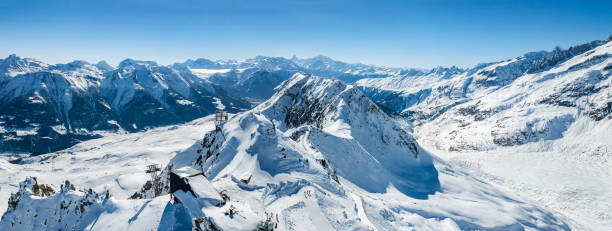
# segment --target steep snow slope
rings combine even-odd
[[[107,109],[97,89],[101,71],[95,66],[80,62],[51,66],[29,59],[22,59],[13,55],[0,62],[6,72],[0,73],[0,135],[1,139],[0,146],[3,151],[10,151],[40,153],[67,147],[81,140],[99,137],[95,134],[82,129],[112,130],[118,128],[115,124],[107,122],[116,120],[111,111]]]
[[[38,177],[26,180],[19,189],[2,184],[2,196],[8,199],[8,192],[19,192],[11,197],[14,203],[0,222],[1,230],[16,230],[31,228],[85,227],[89,230],[174,230],[191,227],[191,218],[198,218],[201,227],[214,227],[226,230],[252,230],[256,228],[274,227],[279,230],[350,230],[354,229],[379,230],[435,230],[490,229],[511,230],[536,229],[568,230],[568,220],[561,220],[555,215],[511,198],[504,193],[436,159],[418,145],[403,125],[389,117],[354,87],[332,80],[297,75],[281,85],[273,97],[252,110],[234,116],[219,130],[212,130],[211,117],[187,125],[160,128],[142,133],[106,137],[81,143],[61,155],[50,154],[2,163],[0,170],[6,172],[12,184],[28,175]],[[167,166],[155,181],[145,183],[147,177],[143,171],[148,159]],[[186,191],[178,190],[169,198],[167,186],[179,181],[168,181],[177,175],[185,178],[190,186]],[[74,189],[39,185],[43,183],[74,185]],[[192,142],[208,130],[202,142]],[[93,187],[92,193],[78,189]],[[53,217],[45,225],[43,217]]]
[[[564,132],[579,118],[583,116],[596,121],[609,120],[612,104],[612,98],[610,87],[612,81],[609,77],[612,71],[609,67],[612,63],[612,41],[598,47],[585,54],[576,56],[546,71],[523,75],[515,80],[510,84],[492,93],[471,99],[470,101],[452,109],[432,121],[439,129],[429,130],[432,136],[441,136],[445,141],[453,140],[454,146],[471,147],[482,150],[490,149],[496,145],[509,146],[543,140],[554,140],[562,137]]]
[[[234,112],[250,107],[249,105],[231,96],[227,92],[200,79],[189,72],[182,72],[164,66],[160,66],[153,62],[137,61],[129,59],[123,61],[115,71],[105,73],[106,78],[102,82],[100,87],[102,94],[109,103],[114,112],[119,115],[119,123],[127,130],[135,131],[144,127],[151,127],[192,120],[201,116],[213,113],[216,107],[214,97],[227,104],[226,110]]]
[[[426,75],[418,76],[359,80],[357,85],[361,86],[366,94],[386,110],[415,122],[418,128],[416,133],[425,132],[427,137],[438,137],[440,148],[455,150],[489,150],[499,145],[510,146],[543,140],[558,139],[576,119],[578,115],[584,115],[598,121],[607,118],[611,112],[610,77],[612,62],[612,41],[596,41],[568,49],[549,52],[530,53],[518,58],[502,62],[482,65],[466,71],[458,71],[448,70],[441,73],[435,72]],[[543,63],[551,64],[546,67]]]
[[[484,64],[468,70],[447,76],[435,75],[362,80],[357,83],[367,95],[388,111],[413,122],[418,142],[432,152],[480,177],[507,188],[530,200],[538,201],[542,205],[562,213],[595,230],[606,230],[612,226],[612,205],[610,161],[612,150],[611,129],[612,95],[611,90],[612,40],[591,42],[564,50],[558,49],[548,52],[530,53],[518,58],[498,63]]]

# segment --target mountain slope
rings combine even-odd
[[[92,230],[128,227],[132,230],[149,229],[168,230],[182,228],[195,217],[202,227],[235,230],[251,230],[257,228],[274,227],[280,230],[342,230],[349,229],[399,230],[412,229],[420,230],[499,229],[507,230],[540,229],[569,230],[568,224],[554,215],[538,208],[512,199],[502,192],[457,170],[433,157],[419,146],[403,125],[385,114],[356,88],[338,81],[306,76],[298,74],[282,84],[272,98],[252,110],[235,115],[226,122],[221,129],[207,132],[204,139],[174,156],[153,181],[145,182],[146,177],[126,179],[125,166],[121,176],[107,174],[106,181],[118,180],[107,185],[112,187],[110,200],[92,202],[103,211],[85,208],[86,213],[99,218],[88,224],[78,223]],[[31,228],[32,223],[18,223],[23,219],[40,220],[26,209],[36,203],[61,203],[62,193],[37,199],[26,189],[20,191],[23,199],[18,200],[16,208],[8,210],[0,224],[5,230]],[[142,159],[143,155],[118,155],[114,157],[93,158],[91,164],[110,165],[134,162],[135,158]],[[40,157],[30,157],[22,160],[12,167],[19,168],[35,164]],[[141,190],[133,191],[132,199],[118,198],[112,195],[125,195],[139,183],[145,184]],[[61,172],[81,172],[84,167],[65,165]],[[92,184],[101,185],[81,177],[72,181],[87,187]],[[56,161],[60,164],[73,158],[60,154]],[[174,187],[178,187],[171,200],[167,195]],[[100,148],[119,148],[116,144]],[[56,228],[62,221],[49,224]],[[140,168],[138,176],[143,176],[144,171]],[[58,214],[67,213],[58,207]],[[168,158],[172,155],[155,155]],[[170,129],[166,132],[182,132]]]
[[[596,41],[564,50],[534,53],[503,62],[481,65],[466,71],[436,73],[420,76],[383,78],[379,79],[364,79],[357,82],[367,95],[389,112],[399,115],[415,122],[418,127],[426,127],[427,137],[440,137],[439,142],[446,144],[446,149],[461,150],[471,149],[484,150],[491,149],[498,145],[508,146],[559,138],[578,117],[583,115],[593,120],[598,121],[609,118],[611,101],[609,91],[612,53],[610,41]]]
[[[152,61],[124,60],[116,68],[103,61],[93,65],[81,60],[65,64],[50,65],[31,59],[12,55],[0,61],[0,106],[5,109],[0,110],[0,135],[4,138],[0,145],[0,150],[6,152],[44,153],[69,147],[79,142],[111,132],[123,131],[134,132],[152,127],[189,121],[211,113],[220,105],[230,112],[236,112],[250,108],[272,96],[274,87],[298,72],[317,73],[351,82],[364,77],[396,75],[401,69],[383,68],[368,65],[343,63],[321,56],[309,59],[290,59],[260,56],[242,61],[229,60],[213,61],[202,59],[192,60],[167,66],[160,65]]]
[[[54,161],[60,168],[52,179],[46,175],[48,159],[45,155],[5,163],[3,169],[38,169],[29,173],[59,184],[57,174],[61,175],[76,185],[75,189],[52,186],[36,186],[59,192],[42,195],[35,189],[31,178],[10,198],[16,206],[8,209],[0,223],[2,230],[59,227],[69,224],[93,230],[123,229],[138,230],[173,230],[190,227],[192,219],[197,218],[200,227],[205,229],[244,230],[274,228],[281,230],[351,230],[355,229],[384,230],[431,230],[488,229],[521,230],[525,228],[569,230],[566,222],[543,210],[510,198],[504,193],[455,169],[433,157],[419,146],[403,125],[385,114],[356,88],[337,81],[298,74],[280,85],[272,98],[253,109],[233,116],[218,130],[210,130],[210,121],[204,139],[189,147],[185,146],[173,157],[164,150],[174,150],[174,134],[186,134],[184,130],[204,127],[191,125],[157,129],[141,134],[135,133],[116,141],[111,136],[82,143],[71,149],[72,155],[55,155]],[[143,170],[146,164],[142,159],[150,156],[168,164],[154,180],[147,182]],[[88,175],[112,166],[123,166],[101,178]],[[53,217],[53,211],[61,215],[60,220],[44,221],[43,217]],[[75,212],[73,207],[84,201],[92,202]],[[79,187],[94,187],[93,193],[79,192]],[[180,182],[184,184],[169,197],[168,193]],[[124,145],[141,148],[122,152]],[[39,210],[40,205],[48,205],[56,210]],[[149,143],[156,143],[155,152],[145,150],[154,148]],[[109,199],[105,199],[105,192],[110,189]],[[165,143],[152,141],[163,137]],[[73,220],[81,215],[88,219]],[[25,174],[10,170],[9,174]],[[135,190],[140,183],[144,185],[140,190]]]
[[[149,62],[126,60],[116,69],[109,71],[112,67],[104,63],[92,65],[83,61],[76,61],[66,64],[48,65],[32,59],[23,59],[11,54],[7,59],[0,60],[0,110],[0,149],[4,152],[22,152],[38,154],[66,148],[84,140],[100,137],[101,133],[123,131],[137,131],[152,127],[188,121],[213,113],[219,102],[225,105],[226,110],[234,112],[249,108],[250,104],[231,95],[222,89],[202,80],[191,73],[184,73]]]
[[[548,52],[536,52],[503,62],[480,65],[467,71],[449,75],[434,75],[361,80],[357,83],[365,93],[387,111],[414,124],[415,136],[425,148],[453,164],[464,168],[471,173],[512,191],[522,197],[535,201],[548,208],[564,214],[595,230],[607,230],[612,224],[612,196],[607,189],[612,187],[610,175],[612,148],[610,138],[612,103],[611,85],[612,65],[612,40],[592,42],[562,50],[558,49]]]

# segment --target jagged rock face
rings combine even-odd
[[[503,62],[480,65],[472,69],[456,72],[448,76],[432,75],[377,79],[363,79],[357,83],[367,96],[372,99],[389,113],[403,117],[417,125],[416,131],[421,137],[440,138],[435,145],[441,148],[455,151],[460,150],[486,150],[501,146],[511,146],[546,140],[561,139],[563,132],[567,130],[583,116],[594,121],[610,119],[612,104],[610,92],[610,80],[612,61],[611,41],[595,41],[564,50],[556,49],[551,52],[536,52]]]
[[[0,61],[1,68],[0,79],[0,150],[5,151],[39,154],[66,148],[84,140],[100,137],[99,131],[139,131],[147,128],[189,121],[213,113],[217,106],[215,102],[225,104],[225,110],[236,112],[251,107],[247,102],[230,95],[220,87],[212,85],[188,72],[182,72],[150,62],[126,60],[117,69],[111,70],[109,64],[101,63],[92,65],[82,61],[77,61],[66,64],[49,65],[30,59],[22,59],[13,55],[6,59]]]
[[[606,43],[606,41],[601,41],[597,40],[592,42],[570,47],[565,50],[563,50],[557,47],[553,50],[551,54],[538,60],[531,65],[527,71],[527,73],[533,73],[545,70],[554,66],[573,57],[584,53],[594,48],[602,45]],[[574,65],[568,69],[573,69]]]
[[[56,194],[53,186],[43,184],[39,185],[36,178],[28,178],[20,184],[19,191],[13,193],[9,199],[9,207],[0,220],[0,227],[4,227],[10,230],[83,230],[89,224],[102,212],[102,204],[110,195],[101,195],[91,190],[76,190],[74,186],[67,181]]]
[[[257,108],[270,118],[281,121],[279,128],[284,129],[298,128],[302,126],[313,126],[325,131],[329,128],[337,129],[340,124],[345,123],[350,130],[338,129],[345,135],[350,135],[364,142],[372,138],[376,139],[381,137],[371,137],[380,134],[384,142],[407,146],[413,152],[414,156],[418,155],[414,139],[397,125],[392,123],[392,119],[358,89],[338,81],[313,77],[309,78],[298,74],[289,81],[278,87],[279,91],[272,99]],[[388,133],[398,132],[397,140],[390,140]],[[361,129],[372,130],[376,132],[361,131]]]
[[[170,175],[169,177],[171,167],[167,166],[162,172],[153,179],[147,181],[139,191],[134,193],[129,199],[143,199],[147,198],[150,199],[164,195],[170,194]]]
[[[279,91],[268,101],[254,109],[273,121],[279,121],[274,123],[277,128],[290,134],[293,140],[302,140],[313,145],[310,147],[327,157],[332,166],[336,163],[346,163],[343,159],[348,158],[360,159],[360,155],[371,156],[377,160],[374,165],[367,167],[378,174],[405,180],[410,179],[406,182],[394,182],[395,187],[400,187],[400,191],[417,197],[424,196],[437,190],[437,173],[428,155],[419,156],[420,150],[413,137],[355,87],[343,83],[339,81],[306,76],[297,74],[293,78],[278,87]],[[352,175],[357,175],[349,164],[337,170],[340,175],[350,179]],[[362,150],[355,153],[343,151],[348,156],[337,155],[343,152],[330,147],[332,143],[345,144],[347,150]]]
[[[430,158],[427,154],[419,155],[421,151],[413,138],[357,89],[338,81],[297,74],[278,87],[278,92],[270,99],[249,112],[237,116],[228,121],[223,130],[207,134],[203,141],[203,148],[200,155],[194,162],[198,169],[204,169],[204,174],[210,178],[221,176],[238,166],[249,165],[251,163],[231,163],[243,153],[257,154],[258,164],[262,170],[273,176],[282,173],[318,170],[333,179],[337,176],[342,176],[374,191],[386,190],[386,185],[391,182],[403,192],[416,197],[425,197],[438,189],[437,174]],[[345,159],[353,159],[361,161],[369,170],[375,173],[363,178],[355,170]],[[341,151],[327,147],[332,143],[340,144],[347,150]],[[243,143],[251,143],[250,148],[236,148],[234,143],[239,141]],[[313,157],[302,149],[321,154]]]

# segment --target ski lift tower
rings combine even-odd
[[[222,124],[228,120],[228,115],[227,111],[220,110],[216,110],[215,115],[215,128],[218,132],[221,129],[220,126]]]
[[[159,165],[155,164],[149,164],[151,165],[147,165],[146,173],[150,174],[151,178],[151,182],[153,182],[155,179],[157,175],[157,172],[161,171]]]

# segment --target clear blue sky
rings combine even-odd
[[[33,57],[49,63],[67,62],[76,59],[91,61],[108,60],[112,65],[128,57],[156,61],[166,64],[191,58],[201,57],[213,59],[243,59],[258,55],[290,57],[295,54],[299,57],[309,57],[321,54],[344,61],[399,67],[426,67],[455,65],[469,67],[479,63],[515,57],[529,51],[550,49],[556,45],[566,47],[597,39],[606,39],[612,32],[612,1],[508,1],[500,0],[478,1],[351,1],[287,0],[269,1],[247,0],[187,1],[183,0],[103,1],[68,0],[64,1],[0,0],[0,58],[13,53],[25,57]]]

